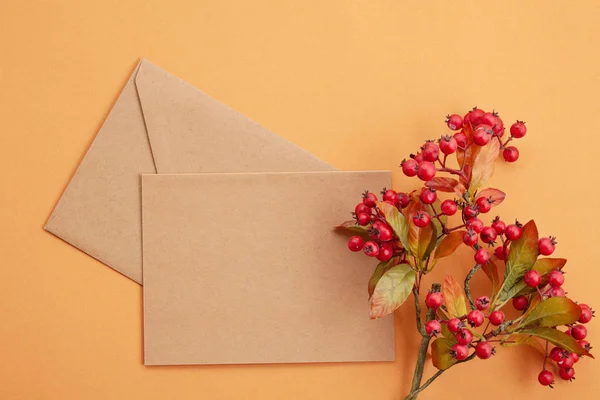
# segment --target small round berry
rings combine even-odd
[[[410,202],[410,197],[405,193],[401,192],[399,193],[398,194],[398,199],[396,205],[396,206],[400,208],[404,208],[407,207]]]
[[[376,257],[379,253],[379,247],[376,242],[372,241],[369,241],[364,244],[364,253],[368,256],[372,257]]]
[[[510,130],[511,136],[515,138],[520,138],[524,137],[527,131],[525,124],[523,121],[517,121],[511,125]]]
[[[496,240],[497,236],[497,234],[495,230],[491,227],[484,227],[480,234],[481,240],[485,243],[492,243]]]
[[[482,248],[480,248],[475,254],[474,259],[476,263],[481,265],[485,264],[489,261],[490,257],[490,255],[486,249]]]
[[[496,246],[494,253],[496,257],[500,260],[505,260],[506,257],[505,252],[505,247],[503,246],[498,246],[497,248]]]
[[[541,255],[548,256],[552,254],[554,252],[555,248],[556,242],[554,237],[548,237],[546,238],[541,238],[539,241],[539,251]]]
[[[398,200],[398,193],[395,191],[391,189],[384,189],[382,192],[382,197],[383,201],[389,201],[394,204],[396,204]]]
[[[585,326],[581,325],[574,325],[572,329],[572,337],[577,340],[582,340],[586,338],[587,334],[587,329]]]
[[[491,226],[492,226],[497,233],[499,235],[504,234],[506,228],[506,224],[502,221],[501,221],[499,217],[496,217],[493,221]]]
[[[554,382],[554,374],[551,372],[547,370],[543,370],[538,376],[538,381],[541,385],[545,386],[549,386],[553,384]]]
[[[473,135],[473,139],[474,143],[480,146],[484,146],[488,144],[492,138],[493,132],[492,128],[488,125],[482,125],[478,127],[477,127]]]
[[[467,147],[468,141],[467,136],[462,132],[460,132],[453,135],[453,137],[457,143],[457,147],[461,149],[465,149]]]
[[[448,126],[451,130],[458,130],[462,128],[463,126],[463,119],[460,115],[456,114],[452,114],[447,116],[445,121]]]
[[[467,221],[466,225],[467,229],[471,229],[472,230],[477,234],[481,233],[484,228],[484,222],[477,218],[473,218],[468,221]]]
[[[413,159],[407,159],[409,160],[405,160],[401,163],[401,167],[404,174],[409,177],[413,177],[417,175],[418,169],[418,162]]]
[[[510,147],[505,148],[503,152],[503,157],[506,162],[512,162],[510,163],[517,161],[519,157],[519,152],[517,148],[513,146],[508,146]]]
[[[426,297],[425,302],[428,308],[435,310],[439,308],[443,303],[444,298],[442,294],[438,292],[430,292]]]
[[[393,255],[393,246],[389,243],[383,243],[380,248],[378,255],[376,257],[379,261],[384,262],[385,262],[391,259]]]
[[[361,251],[365,243],[363,239],[359,236],[353,236],[349,239],[348,243],[348,247],[351,251],[356,252]]]
[[[477,217],[478,214],[479,216],[479,211],[477,207],[478,206],[472,205],[470,206],[468,206],[463,209],[463,214],[466,220],[469,220]]]
[[[472,327],[477,327],[481,326],[484,322],[485,318],[484,314],[481,311],[477,310],[473,310],[467,314],[467,320]]]
[[[426,204],[432,204],[436,201],[437,197],[437,193],[436,193],[435,189],[425,187],[421,190],[420,197],[421,201]]]
[[[428,142],[422,147],[422,151],[423,159],[426,161],[434,162],[438,160],[440,151],[438,145],[432,142]]]
[[[593,316],[593,311],[589,308],[585,308],[580,306],[582,312],[580,317],[578,320],[579,323],[585,324],[591,321],[591,320]]]
[[[442,136],[439,141],[439,147],[442,153],[446,155],[452,154],[457,151],[458,144],[455,138],[451,136]]]
[[[551,351],[549,355],[552,360],[556,362],[560,361],[568,355],[568,353],[563,349],[559,347],[554,347]]]
[[[422,211],[418,211],[413,217],[413,221],[415,225],[416,226],[421,228],[425,227],[429,224],[430,220],[429,216],[426,212]]]
[[[570,356],[570,354],[566,355],[568,356],[563,357],[563,359],[557,362],[557,365],[561,368],[571,368],[574,364],[574,358]]]
[[[497,119],[494,113],[486,112],[481,118],[480,122],[482,123],[480,124],[491,126],[489,127],[493,127],[496,125],[497,121]]]
[[[496,123],[493,127],[494,134],[498,136],[498,137],[502,137],[504,134],[504,125],[502,120],[500,117],[496,116]]]
[[[529,301],[527,297],[523,295],[521,295],[513,298],[512,302],[513,306],[516,310],[523,311],[527,309],[529,304]]]
[[[561,379],[566,380],[570,380],[574,377],[575,373],[575,372],[574,368],[570,367],[572,368],[561,368],[559,371],[559,375]]]
[[[387,242],[391,241],[394,237],[394,234],[392,229],[388,224],[384,223],[380,223],[376,225],[374,223],[372,231],[374,235],[372,236],[377,239],[378,239],[383,242]]]
[[[478,240],[478,236],[473,230],[469,229],[463,233],[463,243],[469,246],[472,246],[476,244]]]
[[[424,181],[428,181],[430,180],[435,176],[436,172],[436,168],[434,164],[432,162],[428,161],[423,161],[419,163],[418,168],[417,174],[418,178]]]
[[[579,361],[580,357],[578,354],[574,353],[570,353],[570,355],[573,359],[575,364],[576,363]]]
[[[586,340],[579,340],[578,342],[579,346],[587,352],[589,352],[592,348],[591,344]]]
[[[420,153],[415,154],[417,155],[412,155],[411,153],[410,157],[411,157],[418,163],[422,162],[424,159],[422,154]]]
[[[485,113],[485,111],[476,107],[473,110],[468,113],[470,122],[473,126],[477,126],[481,124],[481,119]]]
[[[369,215],[372,213],[372,209],[364,204],[363,202],[359,203],[358,203],[355,208],[355,213],[356,215],[364,213],[365,214]]]
[[[476,353],[478,358],[483,359],[489,359],[491,356],[495,354],[495,349],[491,346],[489,342],[479,342],[476,347],[475,350]]]
[[[439,321],[435,320],[428,321],[425,327],[427,335],[432,336],[437,336],[441,331],[441,325]]]
[[[489,307],[490,303],[490,298],[487,296],[481,296],[476,299],[476,305],[477,309],[481,311],[485,310]]]
[[[560,287],[552,287],[547,293],[549,297],[565,297],[565,291]]]
[[[561,287],[564,283],[564,275],[561,271],[557,270],[555,270],[550,273],[548,277],[548,283],[553,287]]]
[[[363,202],[366,206],[371,208],[375,206],[378,199],[377,200],[377,196],[374,193],[370,192],[365,192],[363,195]]]
[[[456,202],[448,199],[449,200],[444,200],[441,205],[441,212],[445,215],[450,216],[454,215],[457,211],[458,208]]]
[[[537,287],[541,282],[541,276],[538,271],[532,270],[530,270],[525,273],[524,278],[523,278],[526,285],[533,288]]]
[[[458,343],[452,347],[451,355],[457,360],[460,361],[465,360],[468,356],[469,349],[467,345],[463,345]]]
[[[449,331],[453,333],[457,333],[464,325],[460,319],[458,318],[453,318],[449,320],[447,324]]]
[[[499,326],[500,325],[504,322],[505,318],[504,312],[500,311],[495,311],[490,314],[489,319],[490,323],[495,326]]]
[[[371,216],[365,213],[361,213],[356,216],[356,219],[358,223],[360,226],[364,226],[368,225],[371,221]]]
[[[487,198],[482,197],[478,199],[477,198],[476,204],[481,214],[482,213],[487,213],[491,210],[493,202],[492,202]]]
[[[505,234],[508,240],[514,241],[517,240],[521,237],[522,233],[522,227],[518,225],[521,225],[519,224],[512,224],[507,226],[505,230]]]
[[[471,343],[473,338],[473,334],[472,333],[469,329],[461,328],[456,334],[456,338],[459,344],[467,345]]]

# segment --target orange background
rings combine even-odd
[[[498,211],[507,219],[535,217],[542,234],[559,236],[557,255],[569,258],[566,289],[575,298],[600,307],[596,210],[599,179],[596,157],[600,145],[598,108],[600,88],[600,1],[500,1],[304,0],[205,1],[160,0],[0,0],[0,399],[398,399],[408,388],[417,342],[411,304],[397,313],[397,362],[391,363],[237,366],[143,367],[141,287],[42,230],[44,223],[140,56],[146,57],[343,170],[393,169],[396,188],[407,191],[418,183],[401,176],[396,165],[426,139],[440,136],[447,112],[463,112],[474,105],[499,110],[506,120],[526,119],[530,134],[518,143],[522,159],[514,165],[499,164],[491,185],[506,190],[508,198]],[[577,382],[557,385],[555,390],[540,388],[536,381],[542,360],[533,351],[502,348],[494,359],[463,365],[444,374],[421,398],[477,399],[480,392],[490,399],[520,398],[561,399],[569,395],[588,400],[600,393],[600,363],[585,359],[577,365]],[[437,279],[448,271],[462,275],[470,266],[470,254],[466,251],[438,266]],[[600,342],[600,326],[593,322],[590,342]],[[481,290],[486,279],[478,275],[474,285]]]

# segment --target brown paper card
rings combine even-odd
[[[142,279],[141,240],[140,174],[160,172],[258,172],[283,171],[316,171],[335,170],[330,165],[223,104],[171,74],[143,59],[133,73],[47,222],[45,229],[140,284]]]
[[[313,172],[302,173],[142,175],[143,186],[144,340],[146,365],[385,361],[394,360],[393,317],[373,321],[368,318],[367,283],[375,265],[373,259],[348,251],[345,237],[334,232],[332,227],[349,218],[360,193],[366,189],[377,190],[390,185],[390,172]]]

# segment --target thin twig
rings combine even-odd
[[[465,293],[472,309],[476,309],[476,306],[472,298],[471,293],[470,286],[470,282],[476,272],[481,268],[481,264],[476,264],[470,271],[466,277],[464,284],[464,287]]]

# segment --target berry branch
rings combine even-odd
[[[476,264],[469,272],[466,277],[464,283],[464,290],[469,303],[472,310],[475,310],[476,308],[475,302],[473,300],[471,295],[470,282],[473,277],[477,271],[481,268],[481,264]]]

